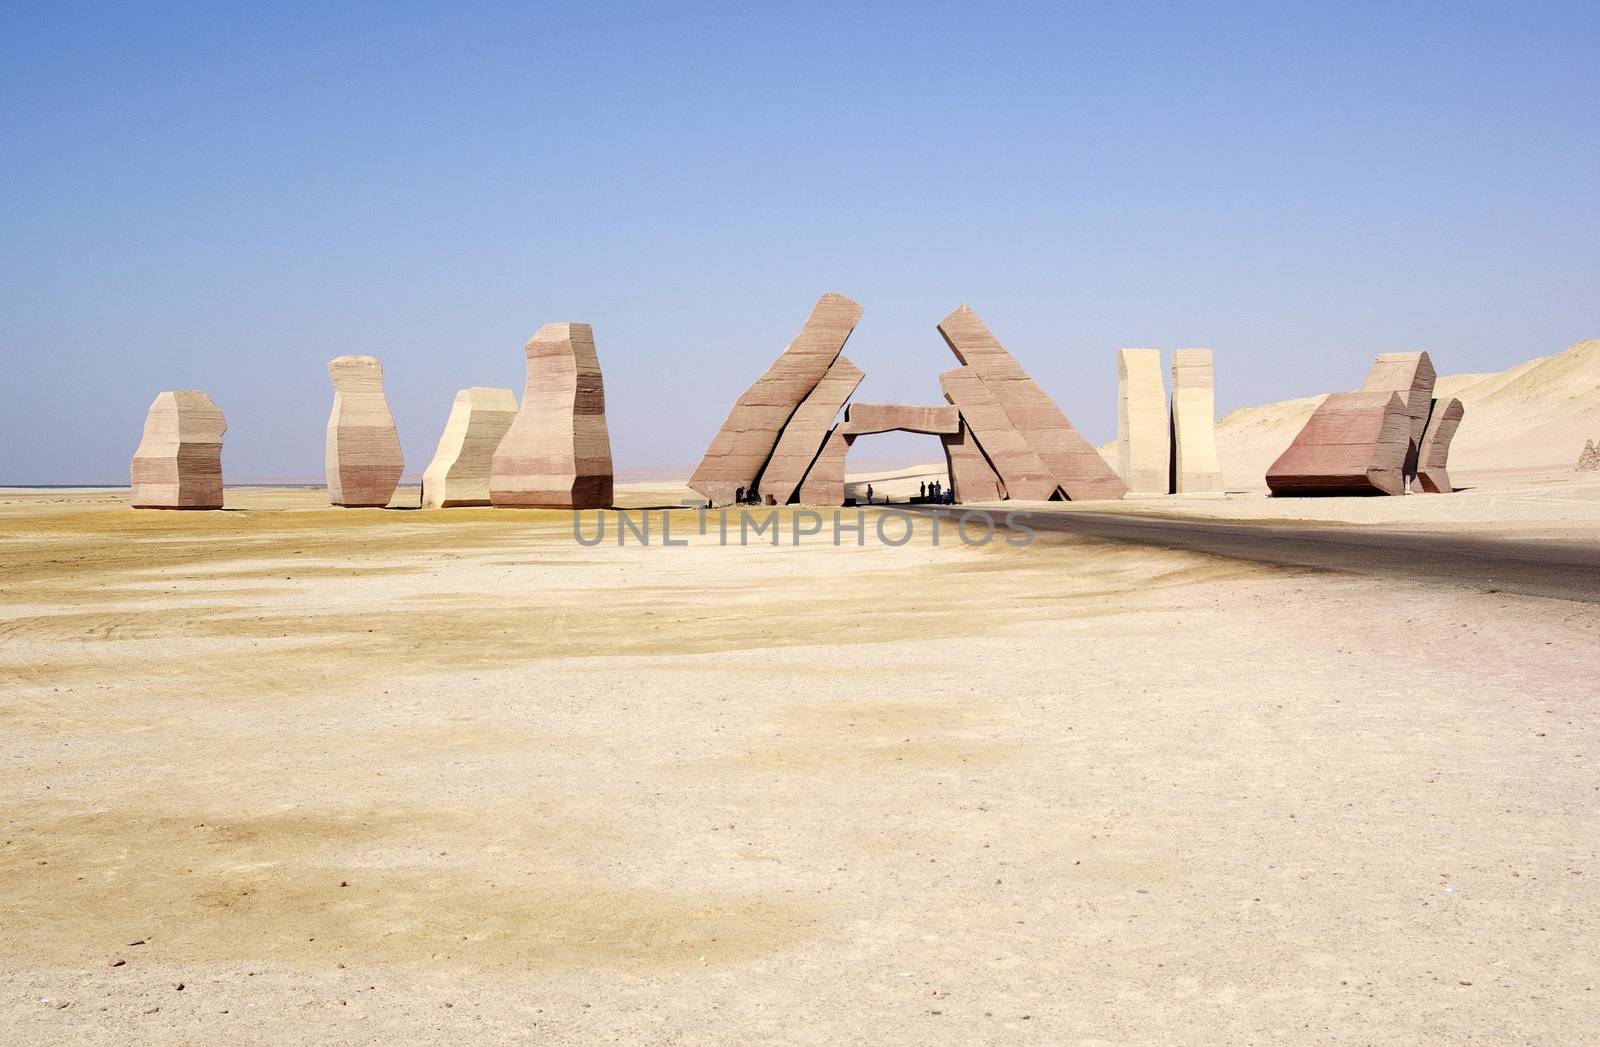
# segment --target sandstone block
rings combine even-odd
[[[1057,492],[1058,484],[1054,476],[1017,429],[989,387],[971,367],[961,367],[939,374],[940,385],[946,397],[958,410],[961,418],[1002,482],[1007,497],[1014,499],[1045,501]]]
[[[799,501],[807,505],[841,505],[844,499],[845,462],[850,448],[851,439],[843,432],[842,424],[831,428],[821,449],[800,486]]]
[[[1410,446],[1405,472],[1408,478],[1415,475],[1417,458],[1428,421],[1436,375],[1430,358],[1426,352],[1404,352],[1378,355],[1362,387],[1362,391],[1374,392],[1393,391],[1398,393],[1407,406]]]
[[[1168,417],[1167,400],[1159,349],[1119,349],[1116,355],[1118,379],[1118,471],[1130,494],[1168,494],[1170,479],[1170,446],[1172,431]]]
[[[423,508],[490,505],[490,475],[494,454],[517,413],[518,405],[514,392],[505,388],[473,387],[457,392],[433,459],[423,474],[421,504]]]
[[[956,503],[990,502],[1002,499],[1006,495],[999,476],[995,471],[964,423],[955,434],[945,434],[941,436],[951,483],[952,494]]]
[[[1053,400],[1037,384],[985,326],[974,311],[964,305],[954,310],[937,327],[959,362],[971,367],[1001,406],[1016,431],[1049,472],[1063,496],[1072,499],[1120,499],[1128,489],[1094,447],[1077,432]],[[985,430],[968,419],[979,440],[1010,489],[1012,482],[985,441]],[[1033,497],[1013,491],[1011,497]]]
[[[1208,349],[1181,349],[1174,351],[1172,365],[1172,491],[1179,494],[1223,493],[1224,487],[1215,436],[1214,354]]]
[[[372,356],[348,355],[332,359],[327,366],[336,393],[326,433],[325,466],[330,504],[351,507],[384,507],[391,501],[404,469],[404,459],[395,424],[384,394],[381,364]]]
[[[1453,489],[1447,468],[1450,445],[1464,415],[1464,406],[1458,398],[1434,400],[1419,452],[1417,473],[1411,489],[1415,493],[1452,493]]]
[[[793,414],[831,368],[860,317],[863,309],[848,297],[831,292],[820,298],[798,335],[760,378],[739,397],[690,479],[689,486],[713,502],[731,502],[737,489],[753,487],[778,443],[780,434]]]
[[[758,489],[779,504],[786,504],[793,499],[827,438],[835,418],[863,379],[863,373],[848,357],[839,356],[790,417],[757,483]]]
[[[220,453],[227,424],[221,411],[202,390],[164,391],[156,396],[147,413],[140,444],[133,455],[130,469],[131,503],[135,508],[188,509],[222,509],[224,498]]]
[[[1288,449],[1269,468],[1266,479],[1274,496],[1366,495],[1399,495],[1405,493],[1405,469],[1410,443],[1411,421],[1408,407],[1398,392],[1391,391],[1332,393],[1313,413]]]
[[[582,323],[546,323],[526,344],[527,376],[522,405],[493,455],[490,473],[490,499],[494,506],[576,509],[604,508],[613,502],[613,470],[605,408],[603,377],[590,325]]]
[[[903,431],[936,435],[954,435],[959,432],[960,416],[956,408],[949,406],[916,406],[893,404],[852,403],[847,410],[843,428],[845,435],[854,436],[893,431]]]

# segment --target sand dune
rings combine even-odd
[[[1451,473],[1459,482],[1513,475],[1526,478],[1555,479],[1571,474],[1586,439],[1600,437],[1600,340],[1585,340],[1554,356],[1535,358],[1498,373],[1441,376],[1435,395],[1459,397],[1468,410],[1452,448]],[[1228,487],[1233,490],[1263,490],[1266,467],[1285,449],[1325,394],[1234,410],[1218,422],[1218,444]]]

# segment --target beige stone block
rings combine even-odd
[[[758,490],[777,504],[786,504],[797,495],[799,488],[826,440],[835,418],[863,379],[863,373],[848,357],[840,356],[792,414],[757,482]]]
[[[421,504],[423,508],[490,505],[490,476],[494,454],[518,412],[518,402],[511,388],[471,387],[457,392],[433,459],[423,474]]]
[[[221,453],[226,424],[222,412],[202,390],[165,391],[157,395],[148,410],[140,443],[130,465],[131,503],[134,508],[184,509],[221,509],[224,502]]]
[[[1398,495],[1405,494],[1405,470],[1410,442],[1410,414],[1400,394],[1389,390],[1331,394],[1318,406],[1289,447],[1268,470],[1265,480],[1275,496]]]
[[[614,477],[606,416],[603,378],[591,327],[584,323],[545,323],[526,344],[527,378],[521,407],[492,457],[489,496],[494,506],[575,509],[603,508],[612,504]]]
[[[334,401],[326,431],[325,462],[328,495],[331,504],[350,507],[384,507],[391,501],[404,469],[404,458],[394,421],[385,397],[381,364],[374,357],[362,355],[344,355],[329,361],[328,370],[334,386]]]
[[[1221,494],[1224,487],[1215,434],[1214,354],[1208,349],[1179,349],[1174,352],[1172,362],[1172,491],[1178,494]]]
[[[955,434],[945,434],[941,436],[951,483],[955,503],[996,502],[1006,496],[1001,480],[966,425],[962,423]]]
[[[958,409],[960,417],[1003,483],[1006,496],[1012,499],[1045,501],[1057,491],[1058,484],[1054,476],[1012,423],[1008,415],[988,386],[971,367],[962,367],[939,374],[940,385],[946,397]]]
[[[1433,401],[1428,422],[1419,451],[1417,474],[1410,489],[1414,493],[1453,493],[1453,487],[1448,472],[1448,458],[1451,444],[1464,415],[1464,406],[1458,398],[1449,398]]]
[[[1117,444],[1118,472],[1129,493],[1136,495],[1167,494],[1169,489],[1171,460],[1170,455],[1171,430],[1159,350],[1126,348],[1116,352],[1118,383],[1118,423]]]

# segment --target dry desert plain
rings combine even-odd
[[[1600,1038],[1600,732],[1594,699],[1598,605],[1293,569],[1046,533],[1029,547],[905,544],[721,547],[679,511],[680,548],[575,544],[567,513],[476,509],[419,512],[327,509],[320,490],[232,489],[226,513],[133,512],[120,492],[0,493],[0,818],[0,1040],[17,1043],[903,1043],[1578,1042]],[[1299,503],[1325,518],[1376,513],[1392,528],[1463,527],[1600,536],[1600,486],[1554,475],[1431,498]],[[1273,504],[1256,496],[1162,503],[1162,511],[1252,517]],[[673,504],[682,489],[620,488],[623,505]]]

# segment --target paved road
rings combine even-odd
[[[1383,531],[1359,527],[1284,526],[1063,511],[1034,510],[1029,524],[1040,532],[1061,532],[1215,555],[1270,564],[1444,583],[1491,592],[1504,592],[1600,604],[1600,543],[1489,538]],[[1004,512],[994,512],[997,526]]]

